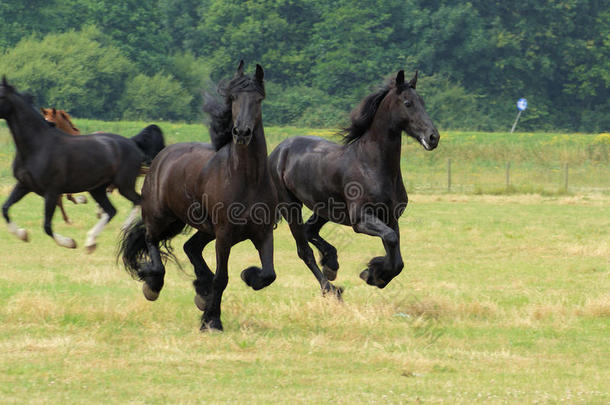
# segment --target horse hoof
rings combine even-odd
[[[142,291],[145,298],[150,301],[154,301],[158,299],[159,293],[154,291],[149,287],[147,283],[144,283],[142,287]]]
[[[214,331],[221,332],[223,331],[223,327],[221,322],[220,319],[216,318],[217,319],[213,319],[206,321],[202,321],[202,326],[201,324],[200,331],[203,332],[209,332]]]
[[[97,244],[92,244],[94,245],[85,246],[85,250],[87,254],[91,254],[92,253],[96,250]]]
[[[361,279],[368,283],[369,277],[370,277],[370,273],[368,269],[366,269],[362,271],[359,276]]]
[[[18,229],[16,233],[17,238],[25,242],[29,242],[29,235],[26,229]]]
[[[322,269],[324,275],[329,281],[333,281],[336,279],[337,275],[337,270],[334,270],[329,267],[325,265],[324,265]]]
[[[198,294],[196,294],[194,298],[194,302],[198,309],[202,311],[205,311],[206,306],[206,302],[204,298]]]
[[[344,291],[344,287],[337,287],[331,284],[328,290],[324,290],[323,292],[323,296],[326,297],[333,297],[338,300],[336,301],[342,302],[342,295]]]
[[[66,248],[72,249],[76,249],[77,245],[73,238],[66,237],[60,236],[56,236],[55,239],[58,245],[59,245]]]
[[[86,197],[84,196],[79,196],[75,197],[76,204],[86,204],[88,201]]]

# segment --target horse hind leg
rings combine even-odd
[[[25,242],[29,241],[28,233],[26,229],[20,228],[13,222],[11,220],[8,214],[10,207],[22,199],[26,195],[31,191],[22,184],[18,183],[13,189],[9,197],[5,202],[2,207],[2,212],[7,224],[10,233],[14,234],[16,237]]]
[[[296,242],[298,255],[311,271],[318,281],[321,287],[323,295],[331,294],[340,299],[341,299],[343,288],[334,286],[320,270],[317,264],[312,250],[308,243],[305,230],[306,228],[302,221],[301,210],[300,204],[295,204],[289,215],[285,217],[289,223],[290,230]]]
[[[321,255],[320,264],[322,267],[322,271],[328,280],[332,281],[336,279],[339,266],[337,252],[336,248],[321,237],[319,234],[320,229],[328,222],[328,220],[319,216],[314,213],[305,224],[307,240],[315,246],[319,251]]]
[[[116,210],[108,199],[106,192],[105,187],[100,187],[90,192],[92,197],[100,206],[104,211],[99,220],[93,228],[88,231],[85,243],[85,246],[87,253],[91,253],[96,249],[97,245],[96,241],[97,237],[105,227],[116,214]]]
[[[124,186],[119,186],[119,193],[134,204],[134,205],[128,216],[120,228],[123,230],[127,229],[134,221],[138,215],[140,211],[141,196],[135,191],[134,187],[135,183],[135,178],[132,185]]]

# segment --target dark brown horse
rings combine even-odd
[[[71,118],[67,112],[63,110],[58,110],[55,108],[39,108],[46,121],[52,124],[57,128],[71,135],[80,135],[81,133],[79,129],[72,124]],[[60,196],[57,204],[60,209],[64,222],[71,225],[71,221],[67,215],[63,203],[63,198]],[[71,194],[66,194],[66,199],[67,199],[75,204],[85,204],[87,201],[86,197],[80,196],[75,197]]]
[[[408,203],[400,168],[402,131],[415,139],[427,150],[435,149],[439,141],[439,134],[425,110],[422,99],[416,92],[417,72],[410,82],[405,82],[402,69],[391,81],[380,90],[366,97],[353,113],[351,126],[343,132],[344,144],[340,145],[317,137],[295,137],[281,142],[269,157],[271,176],[276,186],[280,203],[280,211],[288,222],[297,246],[298,255],[306,264],[320,283],[323,293],[330,292],[340,296],[342,292],[328,281],[335,280],[339,266],[336,249],[319,235],[319,230],[329,221],[350,226],[357,232],[381,238],[387,255],[373,258],[359,276],[369,284],[383,289],[404,267],[400,250],[398,220]],[[301,209],[304,204],[314,213],[305,224],[302,219]],[[310,243],[320,251],[323,271],[318,267]]]
[[[223,292],[228,282],[228,259],[232,245],[244,240],[251,240],[259,253],[263,268],[249,267],[240,274],[246,284],[256,290],[266,287],[276,279],[273,263],[273,230],[275,219],[273,212],[278,201],[269,175],[267,160],[267,150],[262,121],[261,104],[264,98],[263,69],[258,64],[254,76],[244,75],[242,60],[234,78],[225,85],[218,86],[223,99],[218,101],[208,97],[203,109],[211,115],[210,133],[213,143],[182,143],[169,146],[156,157],[144,182],[142,193],[142,219],[124,233],[119,254],[128,270],[134,277],[144,281],[143,292],[147,299],[156,300],[163,286],[165,272],[163,256],[171,255],[171,251],[162,252],[159,245],[164,246],[187,225],[196,229],[196,233],[184,244],[184,251],[195,268],[195,304],[203,311],[201,328],[222,330],[221,315],[221,301]],[[204,246],[216,239],[216,273],[212,272],[202,257]]]
[[[116,186],[121,194],[134,204],[134,211],[140,202],[140,196],[135,190],[135,184],[141,165],[152,160],[164,146],[163,134],[156,125],[149,126],[136,136],[130,139],[114,134],[100,133],[87,136],[71,136],[49,125],[38,111],[3,77],[0,87],[0,118],[6,119],[16,146],[16,154],[13,164],[13,173],[18,182],[2,207],[2,212],[10,231],[24,241],[28,240],[27,230],[18,227],[9,217],[9,208],[30,192],[34,192],[44,197],[44,231],[62,247],[75,248],[76,244],[73,239],[54,233],[52,227],[52,219],[59,195],[87,191],[105,212],[101,219],[87,234],[85,246],[89,252],[95,249],[97,236],[117,212],[106,196],[106,188],[110,185]]]

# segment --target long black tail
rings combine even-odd
[[[142,264],[151,261],[146,243],[146,228],[141,218],[135,221],[126,229],[120,234],[119,248],[117,254],[117,261],[121,259],[126,270],[134,279],[142,279]],[[182,268],[177,258],[173,253],[173,249],[170,243],[172,238],[182,232],[186,225],[178,222],[175,226],[167,230],[163,236],[159,248],[162,261],[165,263],[169,260],[177,264],[179,268]]]
[[[145,239],[146,230],[142,218],[137,221],[134,221],[129,227],[122,232],[119,244],[119,249],[117,255],[117,260],[121,258],[127,272],[135,279],[139,279],[139,271],[140,263],[144,262],[148,257],[148,251]]]
[[[145,159],[143,163],[146,165],[150,165],[155,156],[165,147],[165,143],[162,130],[158,126],[153,124],[146,127],[140,133],[130,139],[142,150],[145,155]]]

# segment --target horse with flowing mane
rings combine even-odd
[[[263,68],[257,64],[254,76],[244,75],[242,60],[236,74],[229,82],[219,84],[220,101],[207,94],[203,110],[211,116],[210,133],[212,144],[195,142],[174,144],[163,150],[153,161],[142,188],[142,218],[123,234],[119,254],[130,274],[143,282],[143,294],[149,300],[156,300],[164,284],[165,258],[173,256],[167,244],[188,225],[197,231],[184,245],[184,251],[195,269],[195,304],[202,312],[201,330],[213,329],[222,330],[221,313],[221,299],[228,282],[228,260],[232,245],[249,239],[258,251],[263,268],[251,266],[241,272],[241,279],[256,291],[272,283],[276,277],[273,262],[273,232],[277,200],[267,165],[267,148],[263,127],[261,105],[265,95]],[[202,256],[203,247],[215,239],[216,273],[212,272]]]
[[[149,126],[131,140],[115,134],[99,133],[86,136],[71,136],[50,125],[34,107],[3,77],[0,86],[0,118],[6,120],[16,146],[16,155],[13,164],[13,173],[18,182],[2,207],[2,212],[10,231],[22,240],[27,241],[29,236],[26,230],[18,227],[8,216],[9,208],[30,192],[34,192],[44,197],[44,231],[62,247],[75,248],[77,243],[72,239],[55,233],[52,228],[52,219],[59,195],[87,191],[106,213],[88,233],[85,246],[89,253],[95,249],[97,236],[117,212],[106,196],[106,188],[110,185],[116,186],[121,194],[135,205],[133,211],[139,206],[141,198],[135,190],[135,182],[143,163],[151,161],[165,145],[161,130],[155,125]]]
[[[379,90],[367,96],[353,112],[350,126],[342,132],[343,146],[318,137],[293,137],[281,142],[269,156],[270,172],[278,193],[280,211],[289,224],[293,236],[296,241],[298,254],[318,280],[323,292],[341,296],[342,290],[329,283],[336,278],[339,266],[336,248],[321,237],[318,231],[329,221],[352,227],[354,231],[381,238],[387,255],[373,258],[359,276],[368,284],[382,288],[401,272],[403,265],[400,249],[398,219],[406,208],[407,198],[400,167],[402,132],[414,138],[427,150],[433,150],[438,144],[440,136],[425,109],[423,101],[416,91],[417,71],[410,82],[405,82],[403,70]],[[314,214],[304,223],[302,217],[303,204],[312,210]],[[321,253],[320,271],[309,243],[313,244]]]

